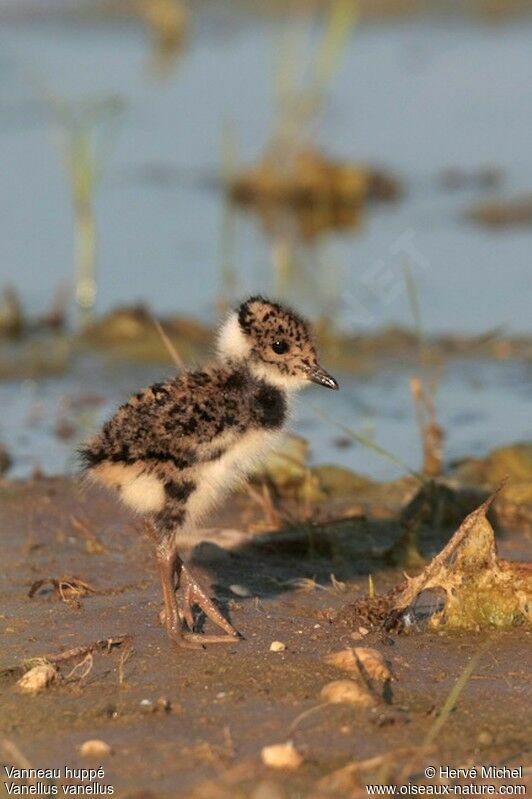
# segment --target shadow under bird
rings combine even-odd
[[[202,643],[233,642],[240,636],[232,624],[224,617],[178,554],[178,539],[196,529],[205,516],[231,488],[243,481],[278,443],[290,414],[291,401],[295,392],[310,382],[338,390],[338,384],[318,363],[315,345],[307,322],[285,306],[256,295],[248,299],[229,315],[218,335],[216,360],[200,369],[181,373],[173,379],[155,384],[131,397],[80,452],[85,473],[97,482],[115,490],[129,508],[145,517],[154,538],[164,600],[164,620],[169,637],[182,646],[196,647]],[[224,635],[208,635],[196,632],[192,607],[197,604],[210,620],[224,631]],[[180,616],[176,598],[178,588],[182,593],[182,612]]]

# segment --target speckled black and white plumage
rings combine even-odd
[[[130,398],[104,426],[102,430],[81,452],[84,469],[99,482],[117,490],[122,500],[134,510],[152,516],[162,536],[177,528],[192,527],[198,523],[220,495],[245,476],[277,441],[287,419],[292,391],[308,381],[317,365],[315,346],[307,323],[290,309],[255,296],[245,302],[226,322],[219,335],[219,360],[196,371],[185,372],[173,379],[155,384]],[[287,351],[277,355],[274,349],[276,342],[287,346]]]
[[[311,380],[336,389],[336,382],[319,367],[314,343],[307,323],[290,309],[259,297],[252,297],[231,314],[221,328],[218,338],[218,359],[202,368],[153,385],[130,398],[80,452],[85,473],[96,481],[116,490],[123,503],[152,521],[161,542],[173,547],[177,535],[194,529],[218,500],[247,475],[278,441],[288,419],[293,392]]]
[[[287,417],[287,398],[282,390],[254,377],[244,365],[228,363],[208,366],[201,370],[185,373],[171,380],[156,384],[137,394],[121,407],[82,453],[85,466],[97,480],[117,489],[125,503],[137,511],[152,514],[161,534],[170,533],[173,528],[197,523],[218,495],[252,465],[244,457],[248,448],[254,461],[264,446],[273,444]]]

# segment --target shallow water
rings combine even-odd
[[[90,435],[131,392],[172,372],[160,366],[118,364],[90,357],[77,359],[68,375],[38,380],[0,382],[0,406],[2,410],[0,438],[17,459],[9,475],[26,476],[37,466],[49,475],[77,470],[75,450],[78,441]],[[409,386],[410,371],[394,364],[371,375],[341,378],[342,391],[334,392],[311,388],[299,398],[293,428],[310,441],[312,461],[338,463],[380,480],[401,476],[405,472],[363,445],[338,446],[338,440],[346,436],[332,421],[348,426],[383,446],[413,469],[419,468],[421,460],[420,441]],[[530,438],[529,406],[532,383],[532,368],[523,364],[507,362],[459,361],[448,364],[442,375],[437,396],[438,417],[446,432],[445,453],[448,461],[471,455],[481,456],[497,445]],[[69,434],[67,439],[58,434],[62,429]]]
[[[29,309],[42,312],[58,282],[72,275],[72,222],[70,198],[46,93],[53,92],[72,101],[118,94],[126,108],[105,178],[96,195],[99,239],[99,311],[141,299],[160,312],[192,312],[210,320],[221,289],[221,263],[225,252],[235,270],[238,294],[276,288],[271,268],[271,245],[251,213],[234,213],[230,239],[219,182],[224,125],[229,123],[238,136],[238,158],[249,163],[261,153],[271,127],[275,56],[280,40],[280,23],[207,6],[195,15],[187,45],[170,80],[160,84],[148,70],[149,54],[143,32],[133,24],[75,25],[55,20],[4,24],[0,32],[0,280],[17,285]],[[358,231],[325,236],[315,247],[301,250],[305,272],[286,292],[292,302],[313,313],[332,306],[343,327],[373,329],[390,322],[411,323],[402,269],[407,259],[414,271],[425,330],[479,333],[501,326],[513,331],[530,330],[532,228],[490,232],[460,219],[465,206],[488,195],[479,188],[446,192],[437,177],[447,167],[497,166],[503,170],[507,194],[531,189],[532,27],[529,21],[495,26],[432,19],[362,27],[353,32],[318,133],[327,150],[336,156],[386,165],[405,181],[405,198],[396,204],[371,208]],[[86,435],[128,392],[165,372],[159,367],[120,367],[84,357],[67,376],[35,382],[0,384],[0,437],[17,458],[13,474],[27,474],[36,463],[49,473],[72,468],[73,439],[60,441],[53,432],[58,416],[65,416],[66,397],[92,391],[103,395],[102,405],[75,413],[76,435]],[[300,403],[298,430],[311,439],[314,459],[340,462],[378,478],[396,475],[397,469],[359,445],[339,450],[332,442],[340,434],[308,407],[316,404],[344,423],[371,436],[414,468],[419,465],[419,440],[408,384],[409,373],[396,365],[359,380],[344,380],[344,390],[335,396],[312,391]],[[516,363],[458,362],[447,367],[438,397],[441,422],[447,430],[447,458],[482,454],[500,443],[531,436],[527,416],[532,378],[530,367]]]
[[[238,138],[238,158],[247,163],[259,156],[271,129],[276,55],[280,41],[280,23],[234,13],[228,5],[224,9],[207,6],[194,17],[186,47],[171,79],[161,85],[149,71],[149,54],[142,30],[132,24],[68,25],[58,21],[4,24],[0,33],[0,170],[3,180],[0,244],[2,277],[18,285],[33,308],[42,307],[55,284],[72,274],[72,224],[70,200],[54,136],[53,120],[44,99],[49,91],[73,101],[116,93],[127,106],[107,173],[96,200],[100,239],[100,309],[141,299],[160,311],[195,310],[208,317],[219,292],[222,254],[223,201],[215,186],[221,171],[223,128],[229,123]],[[406,259],[415,271],[425,326],[430,331],[480,332],[501,325],[517,331],[529,328],[532,275],[529,258],[532,230],[526,228],[492,233],[460,220],[463,208],[484,194],[479,190],[446,192],[437,182],[438,173],[448,167],[498,166],[504,171],[506,193],[531,189],[532,23],[525,21],[495,26],[433,19],[362,27],[354,31],[334,82],[318,135],[328,151],[337,156],[386,165],[405,181],[406,198],[400,203],[371,210],[362,229],[351,234],[327,236],[313,253],[305,252],[306,284],[314,281],[340,296],[340,320],[349,327],[376,327],[388,321],[410,321],[402,271]],[[240,293],[271,288],[271,247],[252,215],[237,215],[231,249]],[[300,281],[289,293],[302,305],[316,311],[320,305],[306,297]]]

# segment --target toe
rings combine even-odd
[[[199,633],[195,633],[183,632],[183,638],[188,642],[201,645],[205,645],[215,643],[233,644],[238,643],[241,639],[238,633],[235,635],[207,635]]]

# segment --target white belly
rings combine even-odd
[[[192,526],[198,523],[222,496],[249,476],[279,442],[283,435],[282,431],[254,431],[247,434],[242,440],[235,444],[218,460],[205,464],[198,475],[198,486],[187,502],[187,526]]]
[[[142,514],[159,512],[163,509],[165,502],[164,483],[154,475],[143,473],[141,465],[135,464],[105,463],[91,470],[90,478],[109,488],[118,491],[121,499],[129,508],[138,513]]]

